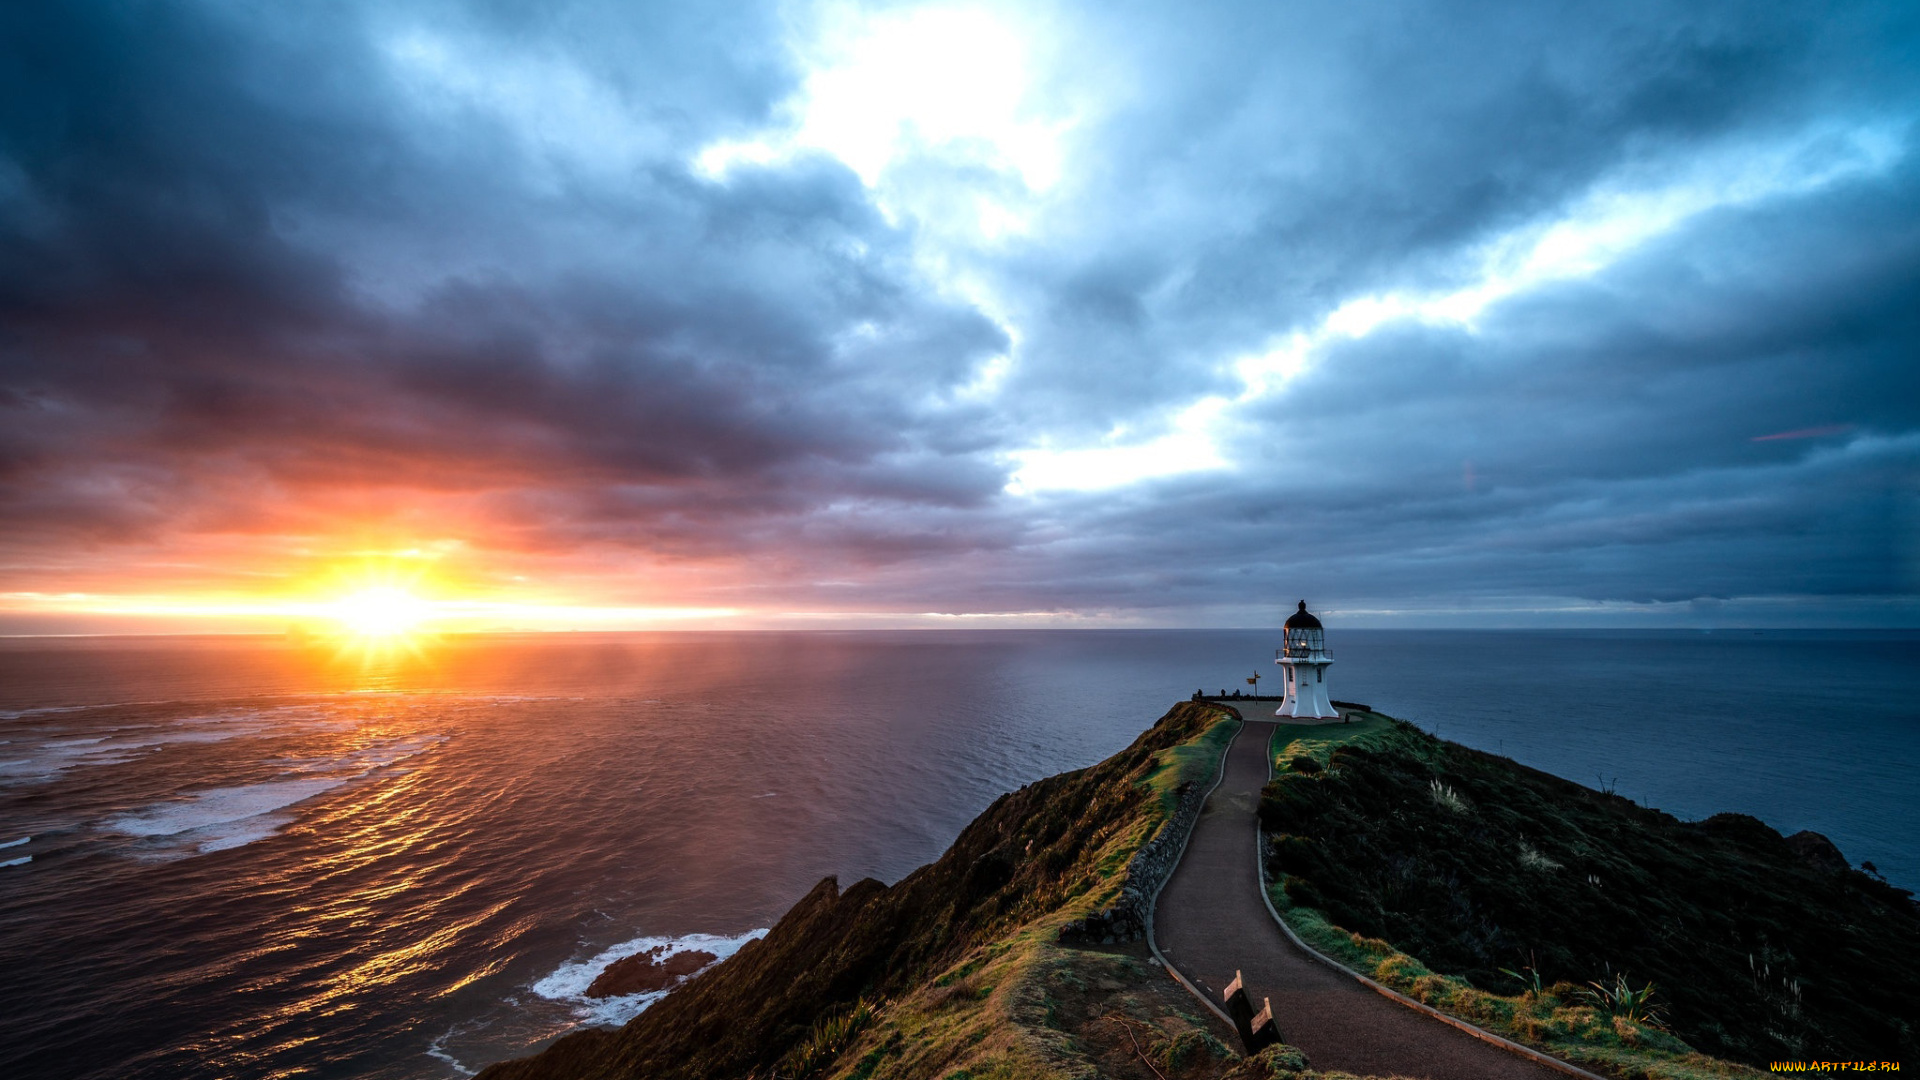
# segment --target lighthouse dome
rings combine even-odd
[[[1323,629],[1320,620],[1308,611],[1304,599],[1298,604],[1298,610],[1285,621],[1284,629]]]

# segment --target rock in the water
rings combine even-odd
[[[657,946],[652,949],[622,958],[607,966],[586,990],[586,997],[601,998],[664,990],[682,979],[703,969],[719,958],[714,954],[697,950],[680,952],[661,958],[667,946]]]
[[[1843,873],[1851,866],[1844,855],[1830,839],[1817,832],[1806,830],[1786,837],[1785,842],[1802,861],[1817,870],[1834,874]]]

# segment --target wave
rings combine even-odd
[[[156,804],[103,823],[106,828],[136,838],[163,855],[205,854],[238,847],[270,837],[297,818],[291,808],[334,789],[369,776],[433,748],[447,738],[441,734],[383,739],[338,756],[280,760],[285,771],[281,778],[248,785],[212,788],[191,792],[185,800]]]
[[[47,715],[54,715],[102,709],[109,709],[136,706],[161,704],[161,702],[129,702],[98,704],[38,707],[18,710],[0,710],[0,721],[11,720]]]
[[[142,838],[181,838],[191,843],[202,854],[243,845],[270,836],[291,818],[274,813],[346,783],[348,778],[320,777],[207,790],[194,793],[190,801],[151,807],[140,813],[111,820],[106,824],[116,831]]]
[[[5,861],[0,861],[0,868],[6,868],[26,864],[33,861],[33,856],[29,855]]]
[[[54,738],[41,743],[25,757],[0,762],[0,782],[36,782],[52,779],[71,769],[126,764],[153,750],[175,744],[210,744],[243,738],[297,734],[330,730],[350,730],[357,725],[353,719],[334,717],[308,707],[284,706],[261,710],[239,710],[174,718],[159,723],[119,726],[104,735],[79,738]]]
[[[530,988],[540,998],[567,1004],[583,1023],[620,1027],[666,996],[672,989],[596,999],[585,996],[589,986],[610,964],[629,956],[659,948],[659,960],[682,952],[699,951],[715,955],[715,964],[735,954],[747,943],[767,936],[767,927],[733,937],[698,933],[677,937],[650,936],[637,938],[603,950],[586,960],[567,961]]]
[[[465,1065],[445,1050],[443,1042],[454,1033],[450,1031],[430,1042],[425,1052],[427,1056],[443,1063],[462,1076],[475,1076],[476,1070]]]
[[[11,848],[27,844],[32,840],[32,836],[27,836],[16,840],[0,843],[0,849]]]
[[[129,752],[137,747],[103,746],[101,738],[42,743],[34,750],[26,750],[32,756],[0,762],[0,782],[23,782],[49,779],[66,770],[79,767],[126,763],[139,755]]]

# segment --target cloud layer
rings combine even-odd
[[[429,558],[446,588],[510,600],[856,616],[973,613],[1090,623],[1249,621],[1297,594],[1382,621],[1737,620],[1912,624],[1920,591],[1920,29],[1911,5],[1620,4],[769,6],[417,2],[327,7],[29,3],[0,12],[0,578],[12,629],[47,628],[61,597],[246,597],[315,586],[342,559]]]

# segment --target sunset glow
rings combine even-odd
[[[429,604],[418,597],[398,588],[384,586],[370,588],[343,598],[334,605],[336,616],[349,631],[362,636],[380,638],[403,635],[416,630],[430,617],[432,610]]]

